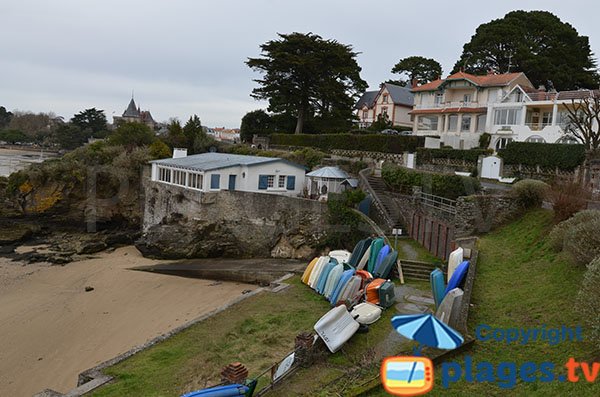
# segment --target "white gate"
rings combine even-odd
[[[481,178],[483,178],[499,180],[501,176],[502,170],[502,159],[497,156],[489,156],[483,158],[482,162],[481,173]]]

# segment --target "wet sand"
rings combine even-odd
[[[39,264],[23,266],[0,257],[0,396],[29,396],[48,387],[63,393],[76,386],[79,373],[215,309],[240,296],[244,290],[254,290],[256,286],[225,281],[214,286],[214,281],[186,278],[128,270],[132,267],[167,262],[144,259],[134,247],[123,247],[112,253],[100,253],[97,258],[71,263],[63,267]],[[93,291],[85,292],[85,286],[94,287]]]

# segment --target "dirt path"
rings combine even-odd
[[[210,311],[241,295],[242,291],[257,288],[252,285],[236,283],[221,283],[217,285],[212,281],[169,276],[126,270],[131,267],[161,263],[143,258],[134,247],[125,247],[110,253],[100,254],[98,258],[69,264],[65,266],[28,265],[23,266],[0,259],[0,396],[29,396],[47,387],[63,392],[75,387],[78,373],[128,350]],[[85,286],[94,287],[93,291],[85,292]]]

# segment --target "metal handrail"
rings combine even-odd
[[[451,214],[454,215],[456,214],[456,200],[454,200],[443,197],[421,192],[419,198],[422,205],[427,206],[431,208],[438,209]]]
[[[394,227],[394,222],[391,216],[387,211],[384,206],[379,197],[371,187],[365,174],[371,174],[372,170],[371,168],[367,168],[359,171],[359,178],[365,187],[367,191],[372,197],[376,207],[381,212],[387,223],[390,228]]]

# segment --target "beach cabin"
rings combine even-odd
[[[343,181],[349,179],[349,175],[343,170],[337,167],[328,166],[317,169],[307,174],[306,173],[309,197],[316,197],[326,195],[329,193],[339,193],[343,191],[342,184]]]
[[[152,167],[151,180],[155,182],[174,185],[201,192],[211,192],[225,190],[297,196],[302,194],[305,183],[305,174],[306,170],[303,165],[296,164],[280,158],[252,156],[223,153],[205,153],[188,156],[180,151],[176,151],[173,158],[150,161]]]

